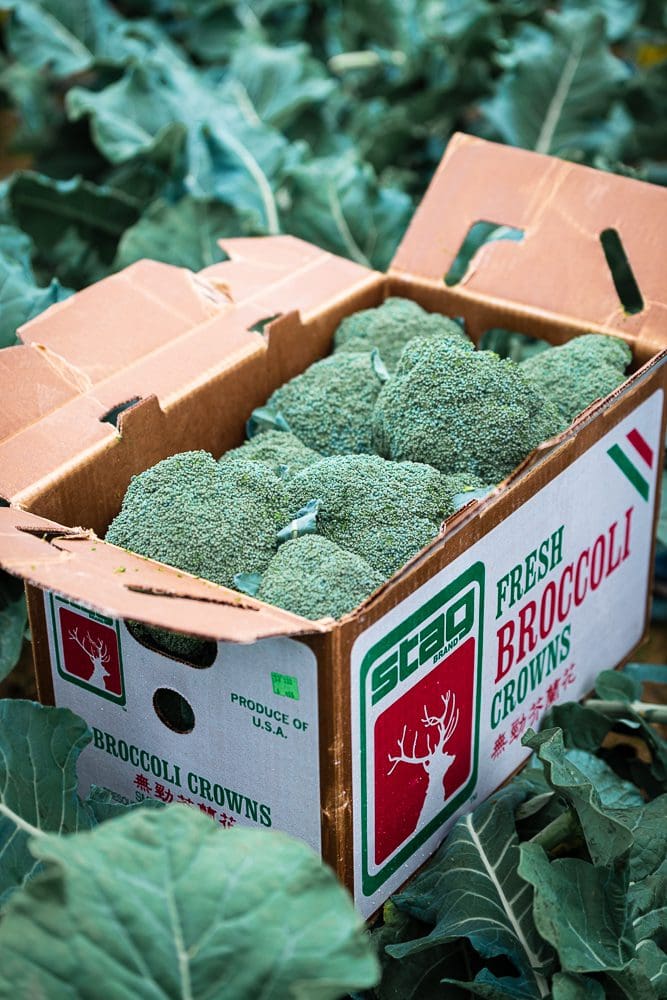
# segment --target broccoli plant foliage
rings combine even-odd
[[[377,962],[349,895],[307,846],[282,834],[248,829],[223,830],[213,819],[184,804],[158,808],[117,806],[100,792],[83,801],[76,792],[76,760],[92,737],[84,722],[66,709],[45,708],[30,702],[1,701],[0,710],[0,996],[94,996],[102,980],[104,996],[190,998],[256,997],[331,1000],[353,990],[372,986],[378,979]]]

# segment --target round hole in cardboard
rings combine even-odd
[[[189,703],[183,696],[173,689],[167,688],[158,688],[153,695],[153,707],[160,721],[168,728],[174,732],[181,734],[191,733],[195,725],[195,717],[193,709]]]

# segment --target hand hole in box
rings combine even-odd
[[[132,637],[143,646],[171,659],[199,669],[210,667],[216,659],[218,646],[216,642],[155,626],[151,626],[137,621],[126,620],[125,624]]]
[[[191,733],[194,728],[195,720],[193,709],[187,700],[175,690],[168,688],[158,688],[153,695],[153,706],[157,716],[164,725],[174,732],[181,734]]]
[[[462,281],[469,269],[471,262],[480,249],[488,243],[500,240],[521,241],[524,236],[524,230],[495,222],[480,220],[471,225],[451,265],[444,278],[445,284],[452,286]]]
[[[600,240],[616,291],[626,313],[631,315],[641,312],[644,307],[644,301],[621,240],[617,230],[610,228],[603,231],[600,235]]]

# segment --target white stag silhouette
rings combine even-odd
[[[421,765],[429,777],[425,797],[415,829],[419,828],[435,816],[442,806],[447,797],[444,782],[445,775],[457,756],[446,752],[445,747],[455,730],[459,720],[459,713],[453,693],[449,690],[446,695],[441,695],[443,706],[442,714],[435,716],[429,715],[425,706],[422,722],[426,729],[436,730],[434,741],[426,734],[426,753],[420,756],[416,754],[419,731],[415,732],[411,753],[406,753],[405,748],[407,725],[403,727],[402,737],[398,740],[398,756],[388,755],[391,766],[388,775],[392,774],[399,763]]]
[[[83,651],[90,660],[93,666],[93,671],[87,682],[102,688],[106,687],[104,681],[109,675],[109,671],[106,665],[111,660],[106,645],[102,640],[94,640],[87,631],[84,641],[79,638],[78,627],[69,632],[69,638],[75,642]]]

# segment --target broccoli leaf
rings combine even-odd
[[[550,863],[545,851],[537,844],[525,843],[520,846],[521,857],[518,869],[519,875],[534,887],[534,920],[541,936],[556,948],[563,970],[573,972],[595,972],[623,969],[631,959],[634,951],[632,926],[626,905],[627,877],[611,868],[599,867],[577,858],[558,859]]]
[[[79,0],[74,4],[66,0],[3,0],[1,6],[12,11],[7,34],[9,51],[24,66],[40,70],[48,69],[57,76],[65,77],[88,70],[99,60],[119,65],[131,58],[141,57],[149,44],[149,39],[142,40],[139,29],[128,30],[128,24],[106,0]]]
[[[41,174],[26,171],[16,173],[10,183],[9,200],[12,213],[17,222],[33,239],[37,248],[35,266],[43,272],[52,273],[69,284],[87,283],[91,277],[90,261],[88,273],[81,273],[81,254],[94,253],[92,272],[93,279],[101,277],[110,267],[119,237],[137,218],[138,206],[131,197],[113,189],[96,185],[79,177],[64,181],[57,181]]]
[[[23,582],[0,571],[0,681],[4,680],[18,662],[21,652],[26,631],[27,621],[27,612]]]
[[[412,214],[413,206],[409,196],[397,188],[380,185],[371,167],[363,163],[352,150],[344,155],[313,159],[289,170],[289,208],[285,214],[285,228],[292,233],[360,263],[382,269],[388,266]]]
[[[33,702],[9,699],[0,701],[0,905],[4,904],[13,891],[36,873],[39,866],[29,849],[28,842],[32,829],[58,834],[90,829],[94,824],[94,818],[77,795],[76,764],[80,753],[90,741],[91,735],[84,721],[67,709],[41,706]]]
[[[226,235],[238,235],[243,228],[238,216],[226,205],[210,200],[197,200],[188,195],[173,204],[161,199],[152,203],[134,226],[127,229],[120,240],[114,266],[120,269],[142,258],[149,258],[184,267],[197,271],[226,258],[218,243],[219,238]]]
[[[395,958],[402,958],[463,937],[485,958],[507,957],[517,969],[519,978],[510,983],[517,997],[542,998],[548,994],[546,971],[551,961],[551,950],[540,937],[533,921],[531,887],[518,873],[519,845],[512,810],[524,794],[511,789],[496,795],[457,823],[432,863],[394,898],[397,906],[416,918],[435,925],[430,934],[405,943],[389,946],[388,951]]]
[[[546,15],[544,28],[526,22],[513,37],[509,51],[501,57],[504,71],[498,79],[494,95],[480,106],[485,120],[503,141],[545,153],[565,155],[583,151],[594,151],[617,159],[632,128],[631,117],[615,99],[630,74],[628,67],[609,50],[605,37],[605,20],[595,9]]]
[[[0,992],[27,995],[64,996],[61,984],[68,984],[68,993],[87,996],[92,982],[105,982],[108,997],[154,998],[256,997],[279,1000],[291,996],[333,1000],[350,989],[370,987],[378,980],[377,962],[348,894],[307,846],[276,832],[219,829],[209,818],[182,805],[160,810],[133,810],[87,834],[68,838],[35,836],[30,846],[45,872],[12,901],[0,926]]]
[[[47,287],[39,287],[34,276],[31,260],[32,241],[26,234],[11,226],[0,225],[0,348],[17,343],[16,329],[54,303],[63,300],[71,294],[70,290],[62,287],[57,279],[53,279]]]

